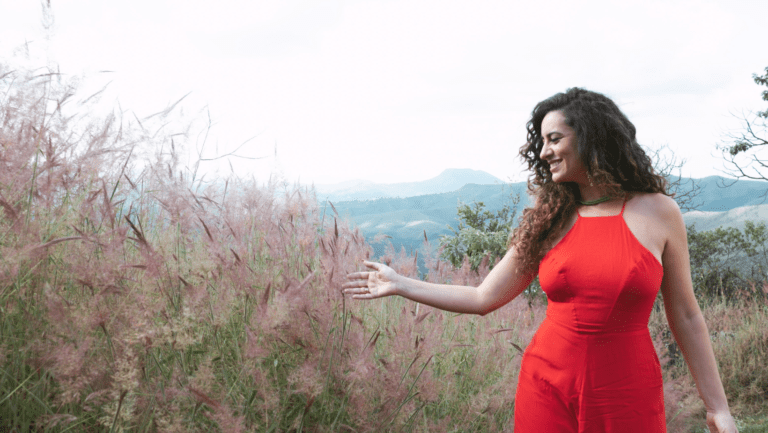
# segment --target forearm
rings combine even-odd
[[[436,284],[400,276],[395,282],[397,294],[411,300],[437,308],[448,311],[460,313],[485,315],[488,310],[483,304],[478,288],[467,286]]]
[[[707,410],[711,412],[725,411],[729,410],[727,401],[714,354],[707,326],[701,314],[697,314],[688,319],[683,319],[671,329],[672,330],[684,356],[687,364],[696,384],[699,394],[703,401]]]

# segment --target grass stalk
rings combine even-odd
[[[162,135],[173,127],[163,113],[116,128],[116,124],[65,126],[68,119],[46,111],[42,101],[56,100],[54,81],[28,78],[12,108],[27,115],[6,122],[0,138],[20,137],[14,148],[21,156],[0,149],[12,170],[0,170],[0,196],[4,197],[0,232],[0,419],[0,431],[26,426],[42,427],[40,416],[67,414],[77,420],[50,428],[56,431],[114,431],[130,424],[132,431],[151,431],[174,416],[175,427],[197,432],[226,428],[214,421],[227,413],[243,417],[245,431],[345,431],[400,430],[427,431],[448,424],[458,431],[492,431],[509,418],[510,410],[484,411],[473,406],[480,400],[489,407],[512,406],[507,390],[519,367],[519,354],[487,331],[510,328],[520,349],[527,344],[544,316],[545,305],[533,297],[518,299],[483,318],[437,312],[424,305],[415,305],[417,319],[430,312],[428,322],[411,322],[412,302],[397,298],[368,302],[338,300],[340,271],[358,268],[372,250],[336,211],[332,229],[323,225],[329,204],[293,191],[275,200],[275,191],[232,177],[223,189],[214,182],[208,184],[176,163],[175,146],[184,134]],[[760,361],[768,357],[763,329],[768,320],[768,310],[753,300],[722,300],[723,291],[702,303],[732,409],[751,414],[765,403],[768,380]],[[698,407],[680,397],[670,396],[671,423],[690,422]],[[294,302],[295,292],[273,289],[317,271],[328,275],[301,288],[309,302]],[[683,395],[695,392],[684,364],[665,365],[665,377],[679,382]],[[466,279],[459,269],[441,263],[423,278],[439,283]],[[399,272],[412,272],[416,257],[387,250],[383,259]],[[127,394],[112,377],[118,372],[137,382],[141,395]],[[653,312],[650,326],[655,337],[667,326],[661,307]],[[78,236],[87,241],[56,244],[28,253],[42,242]],[[116,414],[99,418],[108,395]],[[120,358],[123,349],[142,354],[136,360]],[[143,142],[149,146],[148,159],[137,159]],[[109,131],[118,131],[132,142],[121,142]],[[514,353],[506,363],[498,354]],[[2,100],[0,115],[10,113]],[[753,287],[762,294],[762,281]],[[202,394],[190,396],[193,387]]]

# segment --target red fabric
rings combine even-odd
[[[577,217],[576,223],[566,235],[542,260],[539,267],[539,281],[548,298],[547,316],[524,353],[515,402],[515,433],[549,432],[600,433],[608,432],[631,433],[651,433],[666,432],[661,368],[648,329],[649,316],[661,284],[663,269],[656,257],[635,238],[623,219],[625,203],[620,214],[606,217]]]

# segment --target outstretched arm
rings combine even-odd
[[[399,295],[414,301],[452,312],[484,315],[509,302],[517,296],[528,286],[535,276],[534,271],[524,274],[521,270],[516,250],[512,247],[478,287],[438,284],[403,277],[386,265],[372,262],[364,262],[369,271],[351,273],[347,277],[349,281],[343,285],[345,294],[353,295],[353,299],[372,299],[393,295]]]
[[[736,433],[736,429],[734,421],[730,413],[705,321],[693,292],[686,229],[679,207],[671,198],[664,196],[660,201],[659,209],[668,228],[668,235],[662,258],[664,273],[661,286],[667,318],[673,334],[682,352],[696,384],[707,411],[707,423],[712,433]]]

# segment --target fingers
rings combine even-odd
[[[368,287],[362,287],[358,288],[348,288],[343,291],[345,295],[351,295],[351,299],[373,299],[375,295],[373,295]]]
[[[369,274],[371,274],[371,271],[360,271],[358,272],[351,273],[347,275],[347,279],[360,278],[368,278]],[[382,264],[376,262],[372,262],[365,260],[363,260],[364,265],[375,270],[380,272]]]
[[[350,295],[369,294],[370,290],[368,284],[369,276],[374,272],[366,271],[347,274],[348,281],[342,284],[342,288],[345,295]],[[357,296],[353,296],[354,299]]]
[[[370,290],[366,287],[361,287],[359,288],[349,288],[344,290],[345,295],[346,294],[354,295],[361,294],[370,294]]]
[[[363,263],[369,268],[374,270],[354,272],[347,275],[348,281],[342,285],[344,295],[352,295],[352,299],[371,299],[375,297],[371,292],[368,286],[369,278],[378,271],[380,270],[381,264],[364,260]]]
[[[372,272],[356,272],[352,274],[347,274],[347,282],[341,287],[351,287],[357,284],[368,284],[368,278]]]
[[[366,287],[368,284],[368,276],[365,275],[361,276],[357,279],[351,280],[346,283],[348,288],[349,287]]]
[[[363,279],[367,280],[372,273],[375,273],[375,271],[360,271],[358,272],[351,273],[347,275],[347,279],[351,280],[354,279]],[[379,267],[381,264],[374,262],[363,261],[365,265],[378,271],[380,270]]]

